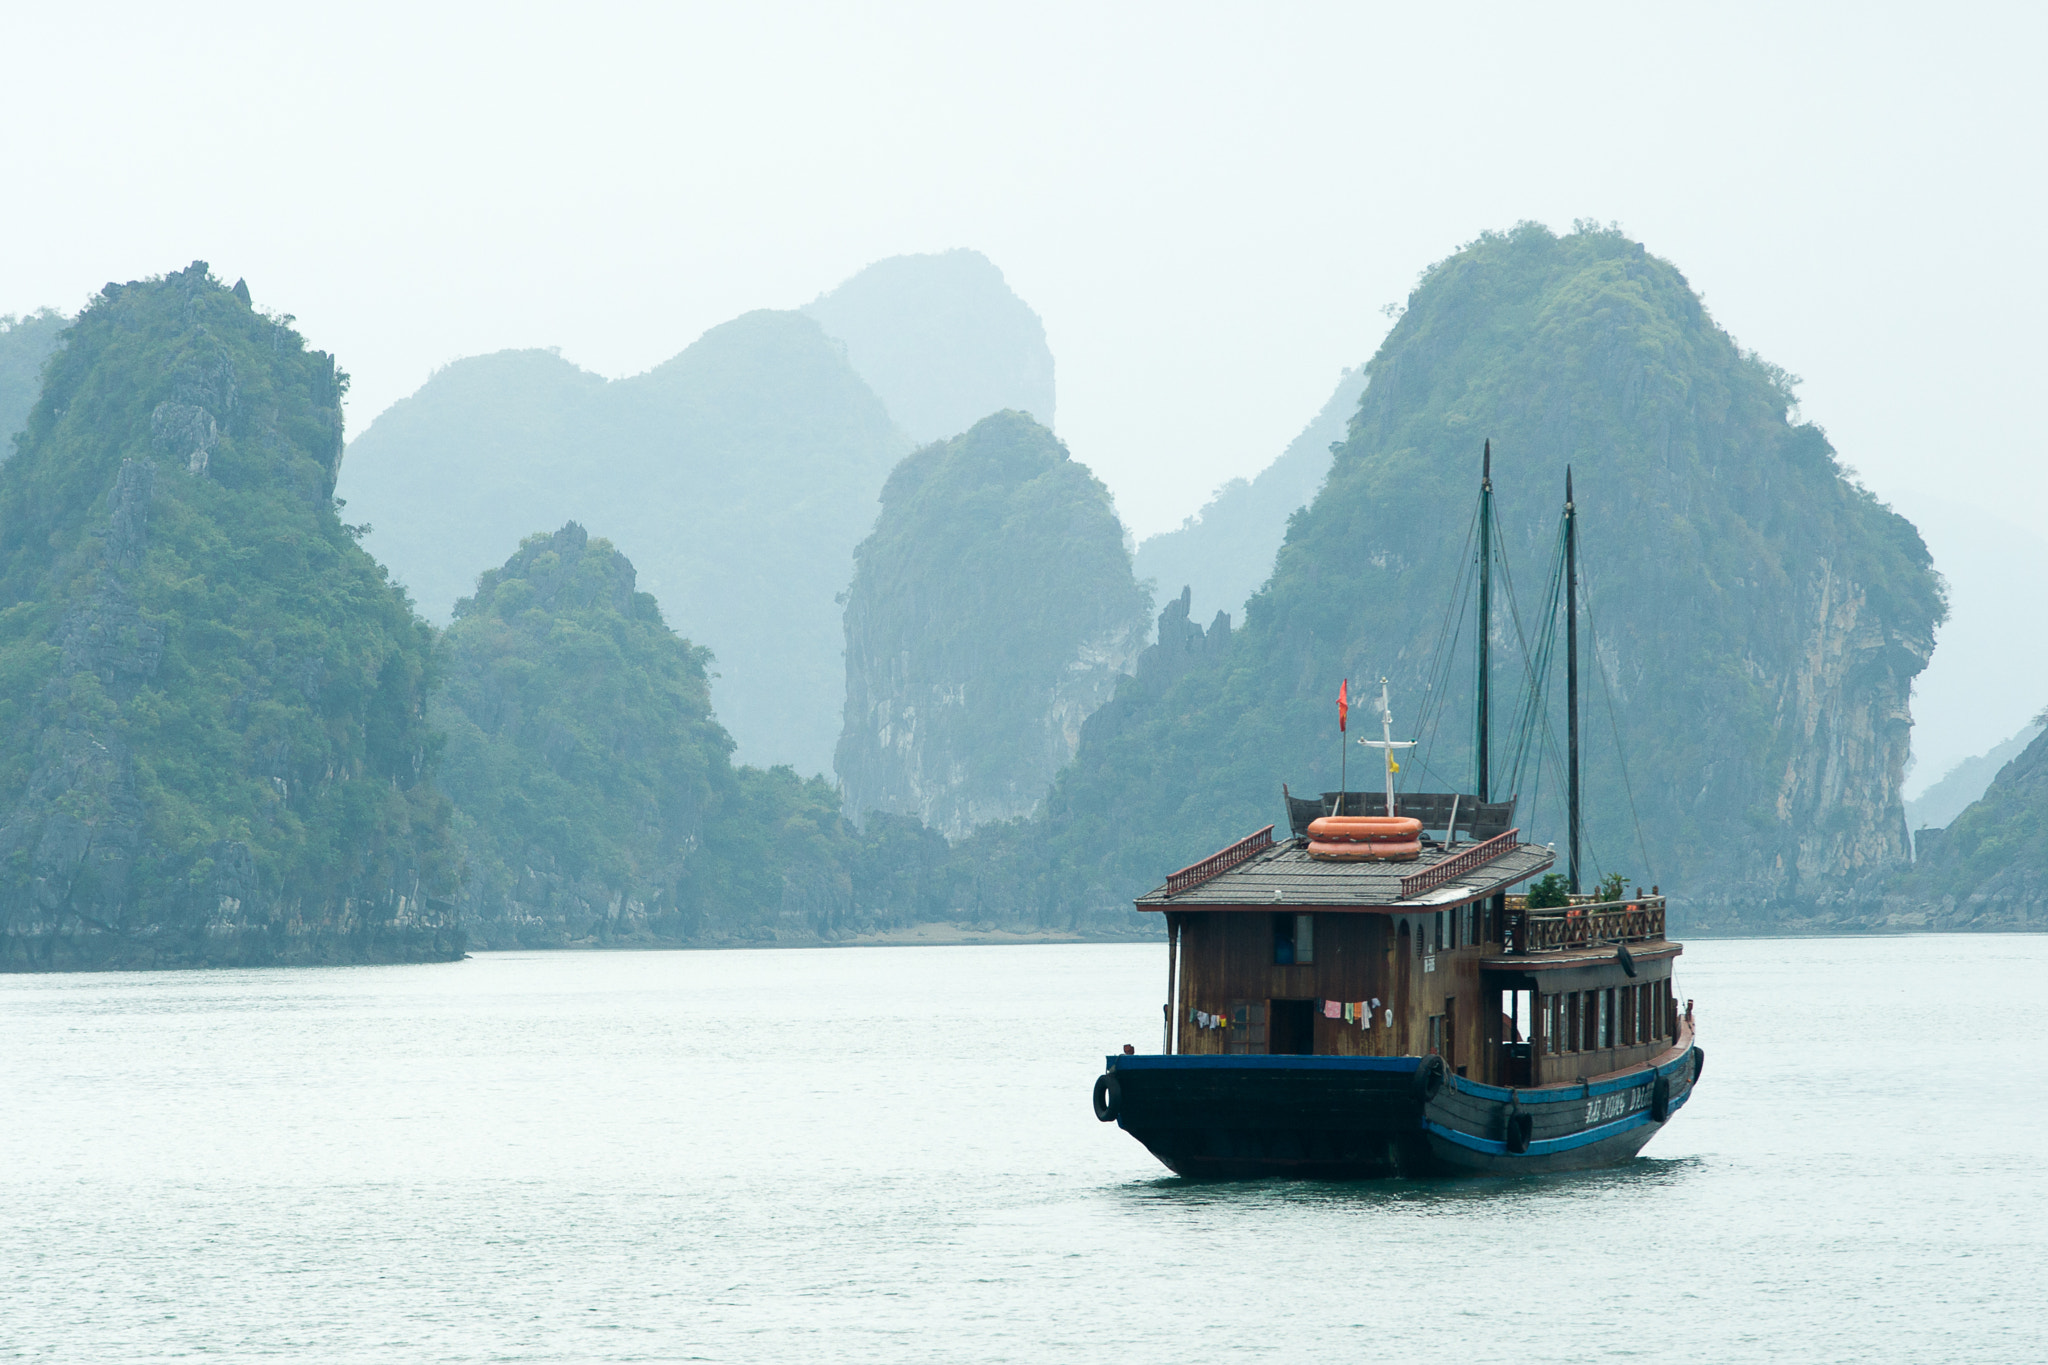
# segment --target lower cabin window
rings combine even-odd
[[[1273,917],[1274,939],[1274,964],[1279,965],[1311,964],[1314,960],[1313,914],[1277,914]]]

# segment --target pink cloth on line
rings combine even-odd
[[[1331,1019],[1342,1019],[1342,1002],[1333,1000],[1326,1000],[1323,1002],[1324,1008],[1324,1017]]]

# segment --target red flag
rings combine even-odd
[[[1344,732],[1346,728],[1348,715],[1348,678],[1341,683],[1337,702],[1340,732]]]

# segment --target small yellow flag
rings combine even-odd
[[[1396,761],[1390,761],[1390,770],[1397,773],[1401,770],[1401,765]]]

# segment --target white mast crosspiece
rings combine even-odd
[[[1383,738],[1377,741],[1365,738],[1357,740],[1358,745],[1382,750],[1385,772],[1386,815],[1390,817],[1395,814],[1394,774],[1396,770],[1394,751],[1416,748],[1417,741],[1393,741],[1392,736],[1392,720],[1386,680],[1383,676],[1379,707],[1383,728]]]

